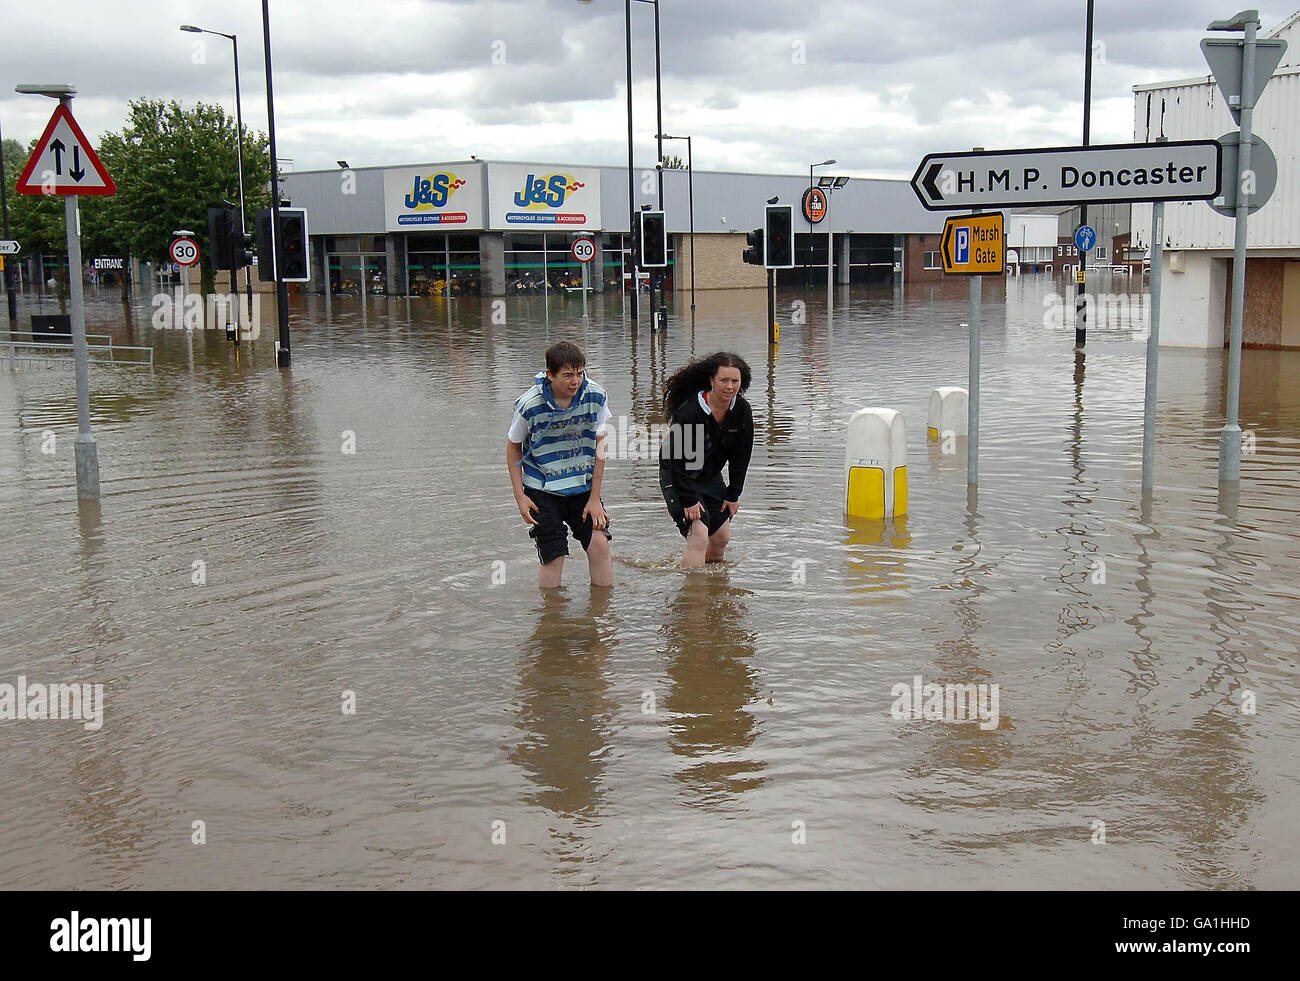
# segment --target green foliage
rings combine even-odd
[[[687,170],[686,164],[680,155],[667,154],[664,158],[664,169],[669,170]]]
[[[226,200],[238,205],[239,191],[235,122],[220,105],[199,103],[189,110],[175,101],[142,99],[130,102],[127,121],[120,133],[104,133],[96,142],[96,150],[118,187],[116,196],[81,198],[83,257],[133,255],[155,263],[166,262],[174,229],[193,229],[202,249],[203,291],[211,292],[212,278],[207,237],[207,209]],[[60,196],[16,195],[12,191],[20,169],[34,148],[34,139],[14,170],[9,170],[11,140],[5,140],[6,177],[10,188],[11,230],[26,252],[66,253],[63,200]],[[269,206],[270,156],[267,136],[244,130],[244,174],[249,225],[254,211]]]

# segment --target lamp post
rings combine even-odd
[[[695,311],[695,282],[693,204],[692,136],[674,136],[660,133],[660,140],[683,140],[687,141],[688,153],[687,165],[688,177],[689,212],[689,234],[691,246],[691,310]],[[662,181],[662,168],[659,176]]]
[[[71,303],[71,321],[78,421],[78,433],[74,446],[77,492],[79,500],[95,500],[101,496],[96,442],[92,433],[89,406],[88,348],[86,338],[78,198],[76,194],[64,193],[66,233],[69,268],[69,288]],[[68,111],[77,88],[69,84],[20,85],[14,88],[19,94],[37,94],[56,99]]]
[[[247,233],[246,216],[246,206],[242,152],[243,137],[242,114],[238,60],[237,35],[199,28],[193,25],[181,25],[180,30],[192,33],[205,33],[228,38],[232,43],[235,89],[235,101],[237,128],[237,139],[236,143],[240,201],[241,234]],[[249,325],[251,329],[253,313],[253,294],[250,267],[245,267]],[[233,271],[231,281],[231,290],[237,294],[238,290]]]
[[[833,266],[833,232],[828,230],[828,287],[830,286]],[[815,167],[835,165],[837,161],[833,158],[816,163],[810,164],[810,169],[809,188],[812,188],[814,179],[813,172]],[[813,224],[809,221],[810,232]],[[806,275],[806,285],[811,285],[807,283],[807,272]]]
[[[262,0],[265,70],[267,93],[269,151],[272,166],[271,183],[271,214],[272,228],[278,230],[280,214],[280,191],[278,171],[279,163],[276,146],[273,94],[273,76],[271,50],[268,0]],[[277,353],[277,366],[289,368],[291,361],[287,287],[283,277],[282,236],[273,233],[273,254],[277,296],[277,306],[279,335]]]
[[[13,339],[13,334],[16,330],[16,299],[14,292],[11,263],[6,261],[3,278],[7,299],[11,346]],[[0,209],[3,213],[3,238],[8,239],[10,234],[7,198],[7,178],[3,158],[3,136],[0,132]],[[10,367],[13,368],[12,346],[11,348]]]

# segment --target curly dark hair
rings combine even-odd
[[[711,388],[711,381],[720,367],[733,367],[739,369],[741,376],[741,394],[748,390],[752,377],[750,368],[743,358],[733,353],[720,351],[688,363],[676,372],[666,381],[663,399],[663,408],[665,419],[671,421],[677,408],[685,401],[693,397],[696,393]]]

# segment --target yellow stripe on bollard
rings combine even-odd
[[[906,514],[908,510],[908,494],[907,471],[906,465],[894,468],[894,495],[893,500],[894,506],[893,513],[896,518]]]
[[[884,483],[884,470],[876,468],[851,467],[849,475],[846,509],[849,516],[880,520],[885,514]]]

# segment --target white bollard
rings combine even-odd
[[[943,434],[951,432],[955,436],[968,436],[968,390],[960,387],[940,387],[932,390],[929,402],[927,430],[927,437],[931,440],[939,440]]]
[[[907,514],[908,502],[906,459],[907,455],[905,422],[902,413],[889,408],[864,408],[854,413],[848,422],[844,474],[845,509],[850,517],[880,519]]]

